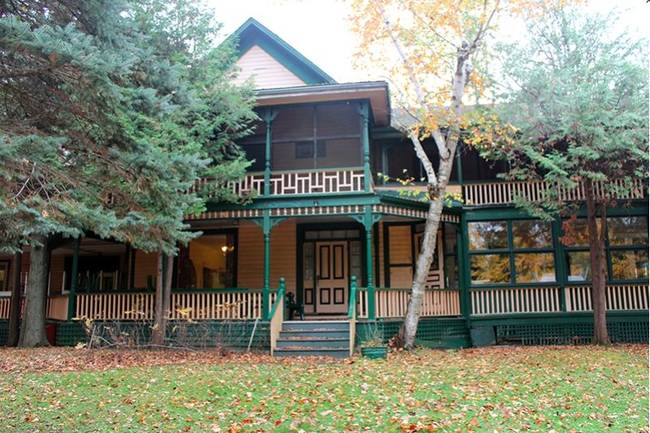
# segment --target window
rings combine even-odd
[[[475,285],[504,284],[528,284],[552,282],[556,282],[551,223],[539,220],[514,220],[505,221],[469,222],[468,227],[471,283]]]
[[[615,217],[607,218],[608,250],[610,277],[613,280],[627,280],[648,279],[648,224],[647,217],[635,216],[628,217]]]
[[[235,273],[236,242],[234,233],[214,234],[204,235],[194,239],[189,244],[189,252],[187,260],[189,266],[182,266],[188,270],[184,276],[187,286],[193,288],[224,288],[236,286]]]
[[[606,245],[607,267],[610,280],[621,281],[648,279],[648,221],[646,216],[629,216],[625,217],[607,217],[607,234]],[[579,218],[564,224],[565,246],[565,258],[568,282],[590,282],[592,277],[589,247],[589,238],[586,218]],[[598,228],[600,231],[600,221],[598,221]]]

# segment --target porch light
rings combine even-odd
[[[222,247],[221,245],[221,250],[224,255],[225,255],[230,252],[234,251],[235,248],[234,245],[229,246],[227,245],[223,245]]]

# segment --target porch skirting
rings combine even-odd
[[[251,341],[251,349],[268,351],[270,344],[269,338],[270,332],[270,326],[268,321],[258,321],[256,328],[254,320],[238,321],[227,321],[212,320],[194,322],[180,321],[170,321],[168,327],[167,344],[177,347],[188,347],[199,348],[222,347],[234,349],[246,349]],[[110,335],[116,331],[128,333],[124,338],[129,338],[141,344],[146,344],[150,339],[151,326],[142,322],[125,321],[94,322],[95,330],[105,325],[104,335]],[[47,323],[56,325],[56,346],[74,346],[80,343],[84,344],[89,341],[89,337],[80,321],[51,321]],[[0,320],[0,346],[5,345],[7,338],[8,320]]]

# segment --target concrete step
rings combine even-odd
[[[293,348],[287,348],[279,349],[279,348],[274,351],[273,355],[276,357],[298,357],[321,356],[340,358],[347,358],[349,355],[349,348],[340,349],[338,348],[323,348],[315,349]]]
[[[341,330],[298,330],[294,329],[292,330],[284,330],[280,331],[279,338],[282,339],[291,339],[314,338],[349,338],[349,329]]]
[[[338,331],[349,330],[349,322],[341,320],[333,321],[326,321],[320,320],[318,321],[284,321],[282,324],[282,331],[290,331],[295,330],[302,331],[307,330],[330,331]]]
[[[309,349],[320,349],[324,348],[335,349],[340,349],[349,350],[349,338],[305,338],[299,339],[295,338],[287,339],[279,338],[277,341],[277,349],[288,349],[292,348]]]

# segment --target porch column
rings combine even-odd
[[[262,320],[270,320],[269,314],[270,312],[270,236],[272,225],[271,226],[270,210],[265,208],[262,223],[264,250],[264,259],[263,282],[262,313]]]
[[[364,210],[363,223],[365,231],[366,268],[367,297],[368,301],[368,320],[376,320],[375,303],[375,290],[373,278],[373,220],[372,209],[370,205],[366,205]]]
[[[462,165],[462,160],[460,150],[461,152],[461,145],[459,144],[456,148],[455,160],[457,173],[457,180],[462,189],[463,182]]]
[[[263,196],[270,196],[271,161],[272,156],[271,153],[272,129],[272,122],[276,115],[278,114],[269,108],[265,111],[264,118],[266,125],[265,155],[264,183],[263,190]]]
[[[79,256],[80,242],[81,238],[79,237],[74,240],[73,255],[71,269],[71,281],[68,298],[67,320],[72,320],[75,314],[76,304],[76,293],[78,282],[78,262]]]
[[[364,178],[364,191],[369,193],[372,180],[372,176],[370,168],[370,164],[369,121],[369,109],[368,102],[362,101],[359,109],[361,121],[361,142],[363,150]]]
[[[460,305],[461,313],[466,320],[469,327],[469,323],[471,312],[471,299],[469,289],[470,286],[468,277],[469,269],[469,258],[466,252],[466,244],[468,236],[467,229],[467,223],[464,213],[461,214],[460,225],[457,235],[457,249],[458,271]]]

